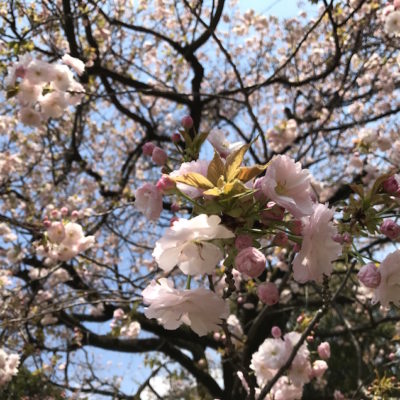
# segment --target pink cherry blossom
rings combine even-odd
[[[341,245],[337,243],[331,238],[338,232],[331,221],[334,212],[327,207],[327,205],[320,204],[315,207],[314,212],[311,216],[303,219],[303,241],[301,249],[294,259],[293,265],[294,279],[300,283],[304,283],[313,280],[319,283],[322,282],[323,275],[330,275],[333,268],[332,262],[340,256],[341,252]]]
[[[73,57],[68,54],[65,54],[62,58],[62,62],[66,65],[70,67],[74,70],[75,70],[78,75],[82,75],[85,69],[85,65],[80,59]]]
[[[302,170],[300,162],[295,163],[290,157],[283,155],[279,155],[274,157],[268,166],[266,173],[262,181],[262,189],[266,196],[282,207],[286,208],[296,218],[298,218],[312,214],[313,208],[310,191],[310,173],[306,170]]]
[[[379,301],[381,305],[386,306],[393,302],[396,306],[400,306],[400,293],[399,289],[400,283],[400,250],[396,250],[388,255],[386,257],[382,262],[379,268],[381,279],[379,286],[374,290],[374,300]]]
[[[149,219],[153,221],[157,220],[159,218],[162,211],[163,210],[162,195],[161,191],[154,185],[150,183],[146,183],[135,191],[135,204],[136,208],[140,211]]]
[[[149,306],[145,311],[146,318],[157,318],[166,329],[172,330],[176,329],[184,323],[190,326],[192,330],[200,336],[203,336],[212,331],[219,330],[219,325],[222,319],[228,317],[228,309],[224,300],[219,297],[213,292],[203,288],[199,288],[191,290],[181,290],[175,289],[172,281],[162,277],[158,282],[153,281],[142,291],[143,300],[144,304]]]
[[[238,149],[243,146],[243,143],[241,142],[230,143],[226,138],[226,133],[220,130],[213,130],[208,134],[207,140],[211,143],[215,150],[219,153],[222,158],[226,158],[230,154]]]
[[[222,225],[220,224],[221,220],[218,216],[208,216],[203,214],[189,220],[181,219],[177,221],[166,231],[164,235],[156,244],[153,254],[160,268],[166,271],[170,271],[176,264],[185,274],[195,275],[196,274],[209,274],[213,272],[217,264],[223,257],[223,252],[218,246],[207,241],[215,239],[226,239],[233,238],[234,234]]]

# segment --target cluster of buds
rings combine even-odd
[[[21,108],[19,114],[20,120],[24,125],[40,127],[41,123],[49,118],[59,118],[70,105],[74,106],[80,103],[84,93],[84,89],[82,85],[74,79],[73,74],[70,67],[76,71],[79,75],[83,73],[84,69],[84,63],[78,59],[66,55],[62,58],[63,64],[54,64],[48,63],[39,59],[34,59],[29,55],[24,55],[19,61],[8,68],[8,74],[5,82],[8,92],[8,96],[16,95],[17,100]]]
[[[152,160],[156,165],[160,166],[164,166],[167,162],[168,161],[168,157],[165,151],[161,148],[155,145],[151,142],[148,142],[143,145],[142,151],[144,155],[151,156]]]

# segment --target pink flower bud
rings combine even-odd
[[[400,232],[400,226],[396,224],[393,220],[387,219],[389,220],[386,220],[381,224],[380,229],[381,233],[383,234],[392,240],[396,239],[399,236]]]
[[[156,165],[163,166],[166,164],[168,157],[165,151],[162,149],[158,147],[154,147],[152,154],[152,160]]]
[[[163,175],[158,181],[156,185],[157,188],[162,192],[167,192],[170,190],[174,189],[176,185],[174,181],[167,175]]]
[[[171,211],[174,212],[178,212],[180,209],[180,205],[177,203],[172,203],[171,206]]]
[[[253,186],[253,190],[255,190],[254,194],[255,200],[262,204],[265,204],[267,200],[267,196],[265,194],[262,190],[262,178],[257,178],[254,183]]]
[[[271,333],[273,337],[277,339],[278,338],[280,338],[282,334],[281,329],[277,326],[273,326],[271,330]]]
[[[69,212],[68,208],[66,207],[62,207],[60,211],[61,211],[61,215],[63,216],[67,216]]]
[[[275,204],[270,208],[261,212],[261,222],[266,225],[272,221],[280,221],[283,219],[284,215],[285,209]]]
[[[119,308],[115,310],[113,314],[113,318],[118,320],[119,319],[123,319],[123,318],[125,315],[124,311],[120,308]]]
[[[270,282],[266,282],[261,284],[260,284],[257,289],[257,294],[260,300],[264,303],[271,306],[277,303],[278,303],[280,295],[277,287],[274,283]]]
[[[156,147],[152,142],[148,142],[144,144],[142,148],[142,152],[144,155],[151,156],[155,147]]]
[[[181,123],[182,127],[187,130],[193,127],[193,120],[191,116],[187,115],[182,118]]]
[[[56,219],[60,217],[60,213],[57,209],[53,209],[55,210],[52,210],[50,214],[52,218],[55,218]]]
[[[394,0],[393,5],[395,9],[396,9],[400,8],[400,0]]]
[[[336,234],[332,236],[332,240],[338,243],[342,244],[344,243],[343,236],[341,234],[337,233]]]
[[[278,232],[275,236],[273,240],[273,242],[276,246],[285,247],[288,243],[288,237],[286,233],[282,232]]]
[[[172,142],[175,143],[179,143],[181,140],[181,135],[178,133],[174,133],[171,137]]]
[[[172,217],[170,220],[170,226],[171,228],[174,224],[174,223],[178,221],[180,219],[177,217]]]
[[[74,220],[78,219],[79,217],[79,211],[75,210],[73,210],[71,214],[71,219]]]
[[[364,265],[357,274],[358,278],[363,285],[369,288],[377,288],[379,285],[381,281],[381,275],[379,270],[374,263],[369,263],[365,265]]]
[[[251,278],[255,278],[261,275],[265,269],[266,263],[266,257],[260,251],[253,247],[248,247],[241,250],[238,254],[235,259],[235,268],[240,272],[246,276]]]
[[[213,336],[214,340],[219,341],[221,338],[221,334],[218,332],[214,332]]]
[[[312,343],[314,341],[314,337],[311,335],[310,335],[306,337],[307,342]]]
[[[386,192],[390,194],[394,194],[399,190],[399,186],[395,176],[391,176],[383,182],[383,188],[385,191]]]
[[[235,246],[238,251],[239,249],[239,251],[252,246],[252,243],[253,241],[251,236],[243,234],[239,235],[238,235],[235,240]]]
[[[322,359],[329,359],[331,355],[331,353],[330,344],[327,342],[323,342],[317,347],[319,357]]]
[[[343,238],[343,242],[346,243],[351,243],[352,241],[352,239],[351,235],[347,232],[345,232],[342,237]]]
[[[312,366],[312,377],[318,378],[323,376],[325,372],[328,368],[328,366],[326,362],[322,360],[315,360]]]
[[[301,249],[301,247],[299,243],[295,243],[292,250],[294,250],[292,251],[296,253],[299,252]]]
[[[291,231],[294,235],[301,236],[302,232],[302,221],[300,220],[294,220],[292,224]]]
[[[304,315],[302,314],[298,316],[296,320],[296,321],[298,324],[302,323],[302,322],[304,319]]]
[[[46,229],[50,227],[52,223],[51,222],[50,220],[46,219],[43,221],[43,224]]]

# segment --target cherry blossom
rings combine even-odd
[[[203,288],[199,288],[191,290],[182,290],[174,289],[173,283],[165,278],[161,278],[157,284],[154,280],[142,293],[144,304],[149,305],[144,314],[149,318],[158,318],[162,324],[167,329],[176,329],[183,323],[189,325],[193,331],[201,337],[214,330],[218,330],[222,318],[227,318],[228,314],[226,305],[224,301],[212,292]]]
[[[218,263],[223,257],[223,253],[220,247],[208,241],[218,239],[229,239],[234,237],[234,234],[221,224],[221,219],[216,216],[208,216],[203,214],[189,220],[183,219],[179,219],[167,230],[162,238],[156,242],[155,248],[153,252],[153,256],[161,269],[168,272],[177,265],[183,273],[192,275],[201,274],[208,274],[212,273]]]

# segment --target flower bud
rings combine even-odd
[[[124,311],[120,308],[119,308],[115,310],[114,310],[113,314],[113,318],[118,320],[123,319],[125,315]]]
[[[254,195],[255,200],[262,204],[265,204],[267,200],[267,196],[265,194],[262,190],[262,178],[257,178],[254,183],[253,186],[253,190],[255,190]]]
[[[336,234],[332,236],[332,240],[338,243],[343,244],[344,242],[343,237],[340,233],[336,233]]]
[[[347,232],[345,232],[342,236],[343,242],[346,243],[350,243],[352,242],[352,238],[350,234]]]
[[[302,221],[300,220],[294,220],[291,227],[291,231],[294,235],[301,236],[302,234]]]
[[[280,221],[283,219],[285,210],[283,207],[278,206],[278,205],[273,203],[273,205],[269,208],[261,212],[261,222],[266,225],[272,221]],[[267,204],[270,205],[270,203]]]
[[[280,338],[282,334],[281,329],[277,326],[273,326],[271,330],[271,333],[273,337],[277,339],[278,338]]]
[[[243,234],[239,235],[238,235],[235,240],[235,246],[238,251],[239,249],[239,251],[252,246],[252,243],[253,241],[251,236]]]
[[[247,276],[251,278],[255,278],[261,275],[265,269],[266,263],[266,257],[260,251],[253,247],[248,247],[241,250],[235,259],[235,267],[238,271]]]
[[[328,368],[328,366],[326,362],[322,360],[315,360],[312,366],[312,377],[318,378],[323,376],[325,372]]]
[[[389,194],[395,194],[399,189],[399,185],[395,177],[396,176],[392,176],[388,178],[383,182],[383,189]]]
[[[67,207],[62,207],[60,211],[61,211],[61,215],[64,216],[64,217],[68,215],[69,211]]]
[[[365,265],[364,265],[357,274],[358,278],[363,285],[369,288],[377,288],[379,285],[381,281],[381,275],[379,270],[374,263],[369,263]]]
[[[162,149],[158,147],[154,147],[152,154],[152,160],[156,165],[163,166],[166,164],[168,157],[165,151]]]
[[[170,221],[170,227],[171,227],[173,226],[175,222],[179,221],[179,218],[175,216],[171,218]]]
[[[271,306],[277,303],[278,303],[280,295],[277,287],[274,283],[270,282],[266,282],[261,284],[260,284],[257,289],[257,294],[260,300],[264,303]]]
[[[395,9],[396,9],[400,8],[400,0],[394,0],[393,5]]]
[[[171,211],[174,212],[178,212],[180,210],[180,206],[179,204],[174,202],[174,203],[171,204]]]
[[[172,179],[167,175],[163,175],[158,181],[156,185],[156,186],[160,191],[164,193],[169,191],[175,188],[176,185],[174,180]]]
[[[144,144],[142,148],[142,152],[144,155],[151,156],[155,147],[156,147],[152,142],[148,142]]]
[[[273,240],[273,242],[276,246],[285,247],[288,243],[288,237],[286,233],[282,232],[278,232],[275,236]]]
[[[400,226],[396,224],[393,220],[387,219],[389,220],[386,220],[381,224],[380,229],[381,233],[383,234],[392,240],[396,239],[399,236],[400,232]]]
[[[79,217],[79,211],[77,210],[73,210],[71,214],[71,219],[74,220],[78,219]]]
[[[322,359],[329,359],[331,355],[330,344],[327,342],[323,342],[317,347],[319,357]]]
[[[193,120],[191,116],[187,115],[182,118],[181,123],[182,127],[187,130],[192,128],[193,126]]]
[[[174,133],[171,137],[171,141],[174,143],[179,143],[181,140],[181,135],[178,133]]]

